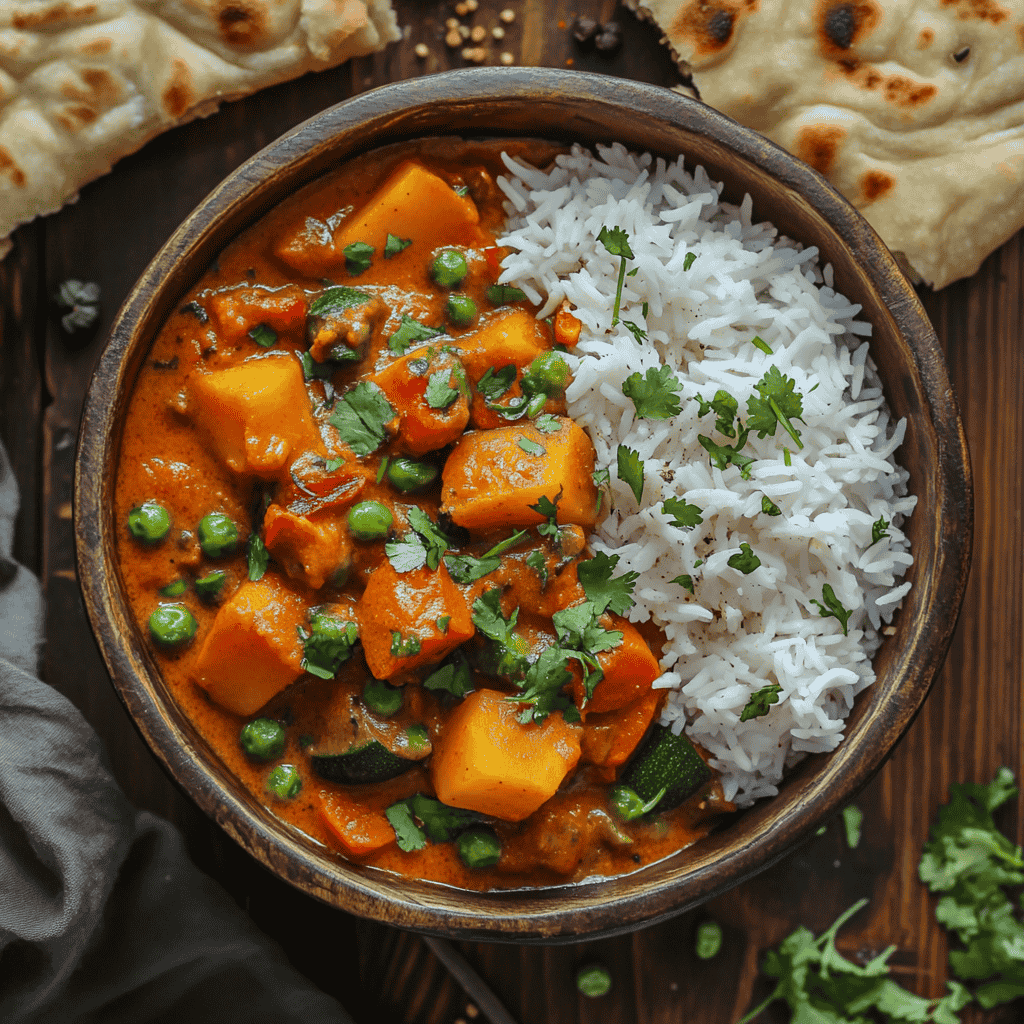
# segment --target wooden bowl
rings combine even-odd
[[[937,338],[915,293],[880,240],[857,212],[814,171],[760,136],[700,103],[663,89],[620,79],[555,70],[481,68],[420,78],[368,92],[323,112],[274,142],[227,178],[190,216],[153,260],[121,309],[90,389],[82,423],[75,492],[79,572],[91,620],[118,693],[142,734],[171,775],[230,835],[263,864],[307,893],[344,910],[407,928],[464,938],[546,942],[627,931],[684,911],[768,867],[854,797],[878,769],[917,713],[943,661],[958,616],[969,567],[974,503],[966,443]],[[786,235],[818,246],[834,269],[837,289],[864,307],[862,316],[874,325],[872,349],[894,416],[908,418],[907,438],[898,453],[919,502],[908,526],[915,562],[908,576],[914,583],[876,660],[877,682],[857,699],[842,745],[832,754],[810,756],[785,779],[779,795],[737,816],[697,846],[627,876],[540,889],[476,893],[398,876],[345,861],[279,822],[230,775],[173,702],[124,595],[115,553],[114,466],[130,392],[160,324],[225,244],[284,197],[349,156],[401,139],[448,134],[467,136],[528,136],[590,144],[613,141],[702,164],[734,200],[751,193],[756,217],[771,219]]]

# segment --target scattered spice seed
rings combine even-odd
[[[514,55],[510,52],[506,51],[501,53],[499,60],[502,65],[507,66],[511,66],[514,62]]]
[[[475,1005],[471,1004],[467,1004],[465,1012],[467,1017],[471,1018],[476,1018],[479,1014],[479,1009]]]
[[[591,42],[597,34],[599,27],[598,22],[591,18],[584,16],[579,16],[576,20],[573,26],[572,33],[573,37],[578,43],[583,44]]]
[[[492,30],[492,37],[496,40],[502,40],[505,35],[505,31],[503,27],[499,26],[495,26]]]
[[[462,37],[456,28],[448,32],[445,37],[445,43],[448,48],[456,48],[460,46],[462,42]]]
[[[507,8],[500,11],[499,18],[504,24],[510,24],[514,22],[516,17],[515,11],[509,8]]]
[[[479,4],[478,0],[465,0],[465,6],[469,12],[474,12],[478,10]]]
[[[455,11],[457,15],[461,17],[466,15],[469,11],[468,5],[464,2],[460,2],[455,5]]]
[[[620,23],[613,21],[602,24],[600,33],[595,37],[594,44],[597,50],[603,53],[610,54],[618,50],[622,43],[623,36]]]
[[[414,49],[415,55],[422,60],[429,56],[430,51],[427,45],[421,42],[416,45]]]
[[[445,22],[446,29],[450,30],[455,29],[457,30],[460,24],[458,19],[454,17],[449,17]]]
[[[470,32],[470,28],[465,25],[459,25],[458,31],[463,40],[469,38]]]
[[[478,43],[483,42],[486,36],[486,29],[482,26],[473,26],[470,33],[470,37],[472,41]]]

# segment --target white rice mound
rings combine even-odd
[[[638,572],[630,620],[653,620],[667,635],[657,687],[670,689],[662,720],[709,750],[727,798],[742,806],[775,793],[785,769],[809,752],[834,750],[855,696],[875,680],[871,660],[910,583],[898,581],[913,561],[901,526],[917,502],[892,454],[904,438],[906,422],[892,423],[865,340],[872,326],[854,319],[861,309],[833,290],[831,267],[819,268],[816,251],[780,236],[770,223],[754,223],[749,195],[740,207],[718,201],[721,188],[703,172],[615,147],[575,148],[545,172],[504,156],[510,175],[499,179],[509,217],[501,245],[511,248],[500,281],[519,286],[547,318],[567,301],[583,324],[567,398],[569,413],[594,439],[598,467],[609,467],[612,509],[591,538],[592,549],[620,556],[615,573]],[[803,396],[802,451],[782,428],[762,440],[752,431],[743,452],[756,457],[746,481],[734,465],[717,470],[697,440],[700,433],[723,445],[736,442],[717,431],[714,411],[700,418],[696,396],[711,400],[720,388],[738,398],[740,420],[759,380],[774,363]],[[669,419],[639,419],[621,387],[628,376],[663,364],[672,367],[680,383],[680,414]],[[635,259],[628,261],[620,317],[646,327],[649,343],[639,343],[622,324],[611,327],[619,262],[596,237],[604,226],[626,230]],[[616,473],[616,453],[620,443],[638,451],[645,471],[641,503]],[[673,526],[661,503],[674,495],[702,508],[703,524],[689,530]],[[739,721],[752,693],[774,682],[782,689],[767,715]],[[851,615],[846,636],[838,619],[819,614],[825,583]],[[726,563],[747,542],[762,564],[747,576]],[[890,522],[888,537],[872,545],[872,524],[882,517]],[[762,512],[763,495],[782,510],[777,517]],[[690,574],[695,595],[672,580]],[[768,356],[750,341],[756,334],[773,350]],[[697,254],[688,270],[682,269],[687,253]]]

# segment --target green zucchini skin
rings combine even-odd
[[[669,727],[657,723],[626,768],[620,781],[634,790],[645,802],[650,800],[664,787],[665,793],[655,810],[662,811],[674,808],[698,791],[712,779],[713,774],[690,740],[683,734],[675,735]]]
[[[313,770],[322,778],[328,781],[349,784],[360,784],[382,782],[395,778],[416,765],[419,761],[400,757],[393,753],[376,740],[370,740],[341,754],[318,754],[310,757]]]

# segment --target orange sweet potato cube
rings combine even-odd
[[[396,836],[393,828],[383,812],[360,804],[343,792],[321,790],[319,794],[319,808],[321,818],[331,834],[350,856],[363,857],[396,841]]]
[[[440,738],[435,744],[431,762],[431,777],[438,799],[445,804],[493,816],[506,821],[521,821],[534,812],[557,791],[558,787],[580,759],[582,727],[565,722],[560,712],[551,713],[541,724],[518,722],[521,706],[506,700],[503,693],[483,688],[470,693],[453,712]]]
[[[412,669],[439,661],[475,633],[467,600],[451,578],[443,562],[434,571],[426,567],[402,573],[397,572],[386,559],[370,574],[357,611],[365,660],[374,678],[400,680]]]
[[[193,418],[204,430],[214,450],[228,467],[237,473],[270,478],[284,474],[291,461],[305,450],[324,454],[323,445],[313,420],[300,364],[291,354],[281,353],[247,359],[237,365],[211,372],[193,371],[186,382],[188,405]]]
[[[304,330],[307,304],[304,291],[298,285],[288,285],[281,288],[269,288],[262,286],[241,286],[217,292],[207,300],[207,305],[217,336],[225,341],[238,342],[257,326],[264,325],[279,334]]]
[[[613,769],[625,763],[641,740],[655,717],[664,692],[652,689],[620,709],[587,715],[583,727],[583,734],[581,743],[583,760],[602,767]]]
[[[272,505],[267,508],[263,523],[265,545],[268,551],[285,570],[289,577],[303,582],[314,590],[319,590],[343,563],[352,548],[337,522],[321,516],[314,521],[286,510],[277,505]]]
[[[446,461],[442,476],[442,506],[459,526],[481,530],[533,526],[546,518],[530,507],[546,497],[553,502],[558,495],[557,521],[592,528],[596,522],[597,490],[592,478],[596,453],[588,434],[572,420],[562,418],[558,432],[544,434],[531,423],[468,433],[461,438]]]
[[[302,674],[302,649],[296,630],[305,621],[307,610],[304,600],[288,589],[276,574],[268,572],[259,581],[245,581],[219,610],[192,667],[193,680],[206,690],[213,701],[237,715],[250,716]]]
[[[610,623],[601,622],[607,629],[622,631],[623,639],[620,645],[598,654],[597,658],[604,675],[595,687],[592,696],[585,706],[586,713],[603,713],[624,707],[648,692],[653,682],[661,673],[659,663],[638,630],[626,619],[612,614]],[[572,685],[577,706],[583,706],[584,689],[582,681],[577,675]]]
[[[397,443],[404,449],[415,455],[422,455],[446,446],[461,436],[469,420],[469,406],[466,392],[465,373],[459,360],[451,354],[435,352],[429,345],[416,349],[390,363],[372,378],[401,417]],[[435,374],[441,374],[438,380],[458,392],[448,405],[442,408],[431,407],[427,394],[428,385]]]

